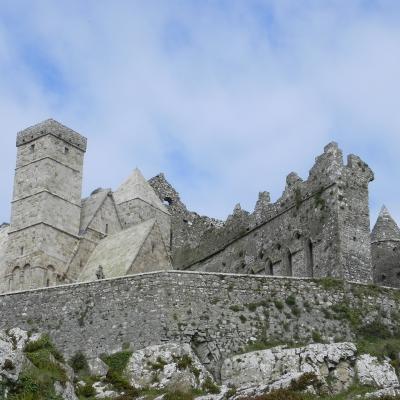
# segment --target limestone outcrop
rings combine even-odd
[[[187,398],[199,400],[250,400],[274,391],[287,390],[294,392],[307,392],[316,399],[321,395],[342,393],[356,383],[370,393],[348,398],[380,398],[400,394],[400,384],[394,368],[385,360],[381,361],[368,354],[357,354],[357,347],[351,342],[324,344],[318,343],[296,348],[289,348],[282,346],[236,355],[224,360],[220,371],[221,381],[217,383],[201,362],[189,344],[172,342],[151,346],[135,351],[125,350],[96,359],[85,361],[83,354],[70,361],[71,367],[52,345],[47,336],[38,334],[31,336],[23,330],[17,328],[0,332],[0,399],[11,399],[13,395],[26,396],[48,396],[63,400],[94,399],[147,399],[149,394],[158,399],[172,399],[180,393],[186,393]],[[34,381],[42,373],[44,378]]]
[[[202,389],[207,381],[215,383],[211,375],[200,362],[198,358],[192,350],[189,344],[168,343],[157,346],[151,346],[133,353],[126,368],[126,372],[133,387],[141,389],[148,387],[162,389],[178,385],[187,389]]]

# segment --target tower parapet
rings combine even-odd
[[[16,145],[18,147],[36,140],[41,137],[49,134],[66,142],[76,147],[85,152],[87,147],[87,139],[71,129],[61,124],[53,119],[48,119],[40,123],[27,128],[19,132],[17,135]]]

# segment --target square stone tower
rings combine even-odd
[[[54,120],[50,119],[22,131],[17,136],[17,157],[8,246],[6,255],[9,286],[10,290],[26,289],[53,285],[63,278],[67,265],[77,244],[80,224],[83,159],[87,144],[87,139]]]

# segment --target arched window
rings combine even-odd
[[[286,273],[287,276],[293,276],[293,268],[292,255],[289,249],[286,249],[284,254]]]
[[[305,241],[305,256],[306,268],[307,276],[309,277],[313,277],[314,275],[314,261],[313,246],[312,241],[309,239]]]
[[[21,269],[19,275],[19,288],[22,289],[24,288],[25,284],[25,280],[24,271],[25,273],[24,269]]]
[[[47,270],[45,276],[45,283],[46,287],[53,286],[54,286],[56,282],[54,281],[56,280],[55,271],[54,267],[51,265],[47,267]]]
[[[20,288],[20,274],[21,274],[19,265],[18,266],[14,268],[12,274],[12,290],[19,290]]]
[[[29,288],[31,283],[31,274],[30,265],[28,264],[26,264],[23,269],[23,287],[25,288]]]
[[[270,276],[274,275],[273,271],[273,267],[272,263],[270,259],[267,259],[265,265],[265,274],[268,275],[272,275]]]

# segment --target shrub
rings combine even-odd
[[[285,299],[287,300],[285,301],[288,306],[295,306],[296,304],[296,299],[294,295],[291,295]]]
[[[307,372],[309,373],[304,373],[301,377],[296,380],[292,381],[290,386],[289,389],[293,391],[303,391],[308,388],[306,387],[312,386],[314,387],[320,383],[316,374],[311,372]]]
[[[391,337],[392,337],[392,335],[390,331],[381,321],[377,320],[374,321],[364,326],[363,326],[359,329],[359,333],[362,337],[366,338],[370,338],[387,339]]]
[[[213,394],[219,394],[220,392],[220,388],[214,383],[212,379],[208,376],[204,382],[202,388],[205,392]]]
[[[322,337],[319,331],[313,331],[312,334],[312,338],[315,343],[322,343],[323,341]]]
[[[284,307],[283,303],[281,301],[277,300],[275,300],[274,303],[276,308],[281,311]]]
[[[24,352],[27,353],[33,353],[39,350],[46,350],[53,355],[56,360],[60,362],[64,362],[64,359],[60,352],[55,348],[50,339],[48,335],[42,335],[38,340],[29,342],[25,345]]]
[[[83,386],[79,387],[78,391],[77,389],[77,394],[78,396],[82,396],[88,398],[90,398],[96,395],[96,391],[94,387],[90,384],[86,384]]]
[[[167,362],[160,357],[157,357],[156,362],[154,363],[149,363],[153,371],[162,371],[167,363]]]
[[[164,395],[163,400],[193,400],[194,398],[194,394],[190,392],[178,391],[171,391],[169,392],[168,392]]]
[[[131,357],[132,353],[131,351],[121,351],[107,356],[103,356],[102,359],[109,367],[110,369],[115,371],[118,372],[122,372],[126,367],[130,357]]]
[[[175,363],[176,363],[179,370],[183,370],[188,368],[192,366],[193,361],[191,357],[189,355],[185,354],[183,356],[179,357],[173,356],[173,359]]]
[[[120,391],[124,391],[126,396],[130,399],[139,395],[139,391],[131,386],[127,378],[125,377],[124,372],[130,357],[132,353],[131,351],[120,351],[122,352],[115,353],[111,355],[101,357],[104,362],[109,366],[109,369],[106,376],[106,382],[112,384],[116,389]]]
[[[89,370],[89,366],[85,356],[82,352],[78,352],[73,356],[72,356],[69,362],[69,364],[73,369],[75,373],[77,373],[83,371],[87,371]]]
[[[256,303],[248,303],[250,304],[246,304],[246,307],[250,310],[248,311],[255,312],[258,306],[258,304]]]
[[[332,289],[339,289],[343,288],[344,284],[344,281],[329,277],[324,277],[326,278],[320,278],[313,281],[317,283],[325,289],[327,290]]]
[[[246,398],[242,400],[302,400],[306,398],[301,394],[289,390],[283,389],[277,389],[279,390],[270,391],[272,392],[259,396],[250,398]]]
[[[356,328],[360,326],[361,320],[361,315],[360,310],[350,307],[350,305],[346,302],[341,302],[331,306],[331,310],[336,314],[334,318],[341,320],[345,320],[345,319],[349,321],[353,328]]]

